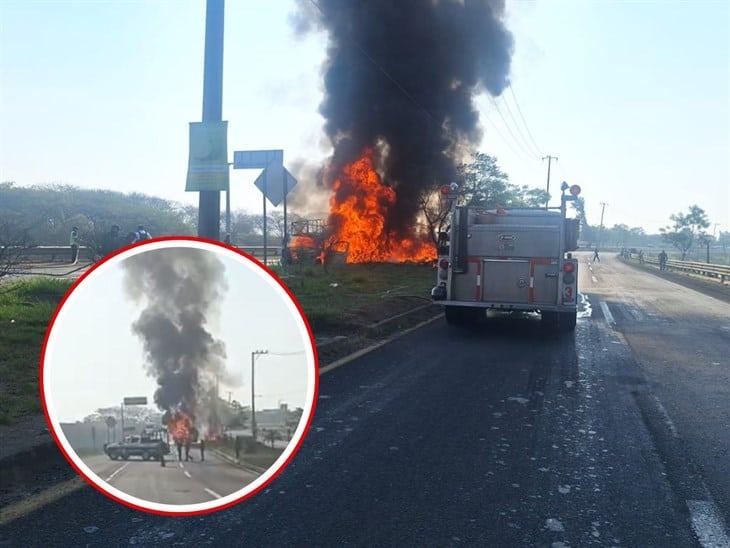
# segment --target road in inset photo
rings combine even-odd
[[[80,458],[82,471],[95,475],[115,496],[126,495],[140,501],[164,505],[193,505],[213,501],[241,491],[285,459],[303,433],[307,408],[311,409],[313,357],[307,329],[292,300],[274,279],[260,275],[260,267],[230,251],[214,252],[198,242],[190,242],[197,247],[176,247],[174,242],[160,242],[132,250],[100,267],[79,285],[61,310],[51,332],[44,362],[45,395],[50,418],[63,445]]]

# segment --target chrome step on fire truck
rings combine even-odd
[[[456,185],[442,188],[442,194],[452,202],[450,228],[439,234],[437,284],[432,291],[433,300],[444,307],[447,323],[459,326],[474,324],[486,316],[486,310],[539,312],[544,323],[564,331],[573,331],[576,326],[578,261],[569,253],[577,248],[579,220],[566,218],[566,203],[576,199],[581,189],[577,184],[570,187],[570,194],[566,195],[568,184],[562,183],[561,207],[542,208],[486,209],[476,207],[456,206]]]

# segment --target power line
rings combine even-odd
[[[290,352],[274,352],[270,351],[267,353],[268,355],[279,356],[284,356],[301,355],[305,353],[304,350],[300,350],[302,351]]]
[[[521,138],[523,142],[534,155],[540,156],[539,151],[532,146],[525,136],[521,129],[519,124],[514,116],[507,100],[506,101],[506,96],[502,95],[502,102],[505,107]]]
[[[512,152],[518,157],[525,157],[524,153],[514,147],[510,140],[506,139],[495,123],[490,119],[488,115],[485,114],[484,117],[491,125],[495,130],[500,138],[501,138],[502,142],[506,143]]]
[[[537,144],[533,137],[528,125],[527,124],[524,116],[519,105],[516,95],[512,87],[511,82],[508,87],[509,87],[511,93],[519,114],[522,120],[526,130],[535,148],[536,148],[540,155],[542,155],[541,149]]]
[[[536,159],[535,158],[534,154],[527,150],[522,144],[515,136],[512,130],[506,120],[493,96],[490,94],[488,94],[497,111],[505,126],[511,136],[517,145],[524,150],[527,155],[532,159]]]

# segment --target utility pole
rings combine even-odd
[[[258,356],[268,354],[268,350],[256,350],[251,353],[251,421],[252,437],[254,441],[256,441],[257,431],[255,413],[255,360]]]
[[[222,122],[223,47],[224,23],[224,0],[207,0],[206,9],[206,20],[202,122]],[[198,236],[220,240],[220,190],[215,190],[200,191],[199,202]]]
[[[604,202],[599,202],[602,206],[601,216],[600,221],[599,236],[598,245],[599,247],[602,243],[602,236],[604,225],[603,226],[604,220],[604,216],[605,208],[608,204]]]
[[[551,161],[553,160],[558,161],[558,157],[556,156],[547,155],[547,156],[542,157],[543,162],[546,158],[548,161],[547,180],[546,191],[548,194],[546,201],[546,210],[549,204],[550,177],[551,169]]]

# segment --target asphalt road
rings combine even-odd
[[[0,535],[3,542],[25,546],[162,544],[167,545],[337,545],[646,546],[728,546],[726,525],[730,511],[729,357],[730,305],[606,258],[590,271],[581,255],[581,286],[587,300],[574,337],[547,333],[534,317],[490,318],[484,326],[470,330],[451,329],[441,319],[321,377],[318,410],[310,434],[291,466],[264,492],[232,509],[201,517],[172,519],[142,514],[119,506],[86,487],[8,524]]]
[[[225,496],[240,489],[258,477],[257,474],[235,466],[220,458],[211,450],[206,451],[205,461],[200,461],[200,454],[197,448],[190,451],[195,460],[186,462],[177,461],[177,454],[168,456],[164,467],[157,461],[145,461],[133,457],[126,461],[113,461],[105,455],[97,455],[84,458],[84,462],[103,480],[124,492],[145,500],[168,504],[188,504],[204,502]]]

